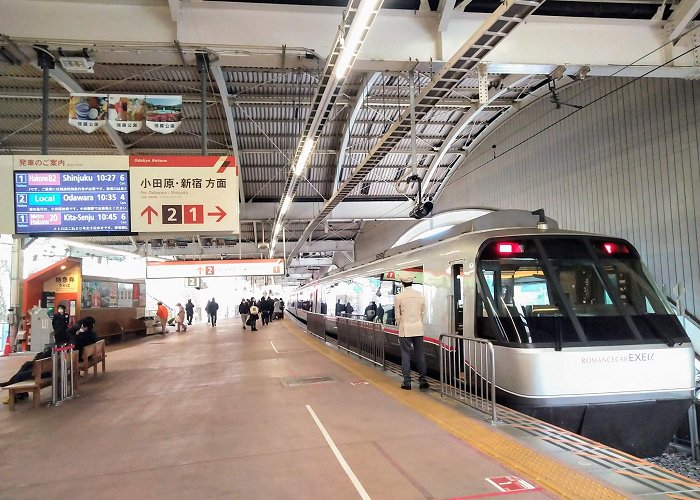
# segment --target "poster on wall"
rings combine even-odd
[[[90,133],[100,128],[105,124],[107,117],[108,95],[97,94],[72,93],[69,102],[69,124],[86,132]]]
[[[142,127],[145,114],[145,95],[119,95],[109,94],[108,122],[111,127],[116,130],[125,133],[129,133],[140,130]]]
[[[159,133],[165,134],[174,132],[180,125],[182,118],[182,96],[155,96],[151,95],[145,97],[145,104],[146,124],[149,129]]]
[[[83,308],[103,308],[118,307],[118,283],[101,281],[84,280],[82,285],[81,304]]]
[[[118,307],[133,307],[133,293],[134,285],[130,283],[118,283],[118,298],[117,303]]]

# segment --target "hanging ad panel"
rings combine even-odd
[[[219,260],[203,261],[181,261],[147,262],[146,275],[147,279],[158,278],[180,278],[199,277],[206,278],[244,276],[268,276],[284,274],[284,259],[258,259],[256,260],[235,260],[223,261]]]

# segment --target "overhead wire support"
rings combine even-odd
[[[435,74],[432,80],[424,85],[416,99],[416,121],[420,122],[429,112],[448,96],[464,77],[475,74],[478,66],[503,40],[538,8],[546,0],[504,0],[472,35]],[[317,226],[331,213],[334,208],[360,184],[373,168],[381,162],[411,130],[410,116],[412,111],[406,109],[363,159],[330,200],[327,201],[322,209],[308,225],[295,245],[289,253],[288,259],[292,259]]]
[[[339,95],[344,81],[358,54],[384,0],[350,0],[342,24],[338,32],[322,73],[314,96],[311,102],[311,108],[291,162],[284,191],[284,195],[281,199],[277,211],[273,233],[270,244],[270,256],[274,255],[275,246],[278,239],[284,217],[296,193],[299,181],[312,157],[314,147],[326,123],[329,119],[334,105]]]

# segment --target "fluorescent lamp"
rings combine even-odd
[[[138,254],[117,249],[111,247],[86,243],[59,238],[50,238],[53,240],[67,246],[100,252],[113,255],[137,258],[142,258]]]
[[[345,39],[344,46],[335,64],[335,73],[337,78],[341,79],[345,77],[349,69],[353,56],[357,50],[364,30],[368,28],[370,17],[381,0],[363,0],[357,10],[346,38]]]
[[[59,58],[60,63],[67,72],[78,73],[94,73],[94,69],[95,61],[85,57],[64,57]]]
[[[300,176],[303,172],[309,159],[315,145],[315,141],[311,140],[307,138],[302,148],[302,150],[294,170],[295,175]]]
[[[293,199],[291,195],[287,195],[283,203],[280,212],[281,215],[287,214],[286,213],[290,207]],[[276,232],[275,230],[275,236],[276,236],[279,230],[279,226],[278,224]]]

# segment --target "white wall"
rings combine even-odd
[[[533,209],[542,207],[565,228],[604,233],[629,239],[637,248],[668,296],[676,282],[684,282],[686,310],[700,316],[700,230],[700,146],[698,122],[700,115],[700,81],[651,79],[590,78],[560,91],[561,100],[587,106],[578,112],[569,107],[556,108],[546,97],[522,110],[485,139],[456,171],[436,202],[436,211],[473,206]]]

